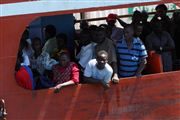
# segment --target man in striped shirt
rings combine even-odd
[[[118,41],[117,44],[117,57],[119,62],[118,69],[119,76],[120,78],[125,77],[137,76],[141,76],[141,73],[145,66],[146,62],[147,52],[144,45],[143,44],[141,40],[133,37],[134,33],[134,30],[132,25],[127,25],[124,29],[124,38]]]

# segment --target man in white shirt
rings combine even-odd
[[[82,66],[80,67],[85,68],[87,64],[89,61],[90,60],[93,58],[94,47],[96,46],[96,43],[92,43],[94,42],[91,43],[87,45],[82,47],[80,52],[77,56],[76,58],[80,60],[79,61],[78,63]]]
[[[88,31],[83,31],[80,33],[80,37],[81,43],[83,46],[82,46],[80,51],[76,57],[76,58],[78,61],[78,62],[83,69],[84,70],[87,64],[95,55],[94,55],[96,43],[92,42],[91,43],[91,39],[90,32]]]
[[[109,88],[109,83],[111,79],[113,72],[112,68],[111,67],[107,62],[108,62],[108,53],[106,51],[102,50],[97,53],[97,58],[95,59],[90,60],[87,65],[84,72],[84,81],[88,83],[101,83],[105,88]]]

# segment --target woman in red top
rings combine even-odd
[[[56,93],[57,92],[58,92],[60,88],[66,86],[75,84],[79,83],[79,70],[78,66],[74,62],[70,62],[70,58],[68,54],[69,53],[64,52],[60,54],[59,59],[59,64],[55,65],[52,67],[53,75],[53,82],[57,84],[56,85],[54,88]]]

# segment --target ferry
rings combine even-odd
[[[98,11],[127,8],[131,7],[152,5],[172,3],[180,7],[180,0],[104,0],[30,0],[0,0],[0,99],[4,99],[7,115],[0,118],[0,119],[15,120],[176,120],[180,119],[180,71],[162,72],[162,66],[158,64],[155,68],[155,74],[151,74],[145,75],[139,78],[133,77],[120,79],[119,84],[111,84],[111,86],[108,90],[104,90],[100,85],[82,84],[65,87],[56,95],[52,89],[32,90],[28,90],[21,87],[16,83],[14,69],[16,62],[19,45],[23,31],[29,26],[31,30],[36,31],[36,32],[29,33],[34,37],[38,34],[42,39],[42,29],[38,26],[53,23],[59,26],[58,31],[64,31],[68,33],[68,36],[73,36],[74,24],[74,20],[73,13],[81,13],[94,11]],[[73,46],[71,44],[74,37],[70,37],[68,43],[70,50]],[[55,19],[59,20],[58,22],[53,20]]]

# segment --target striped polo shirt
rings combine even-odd
[[[140,61],[142,58],[146,58],[147,56],[147,52],[144,45],[141,40],[137,38],[133,38],[133,45],[132,49],[128,49],[127,44],[125,40],[126,39],[122,39],[117,42],[117,57],[119,61],[118,69],[119,77],[128,77],[135,76],[135,75],[140,63]]]

